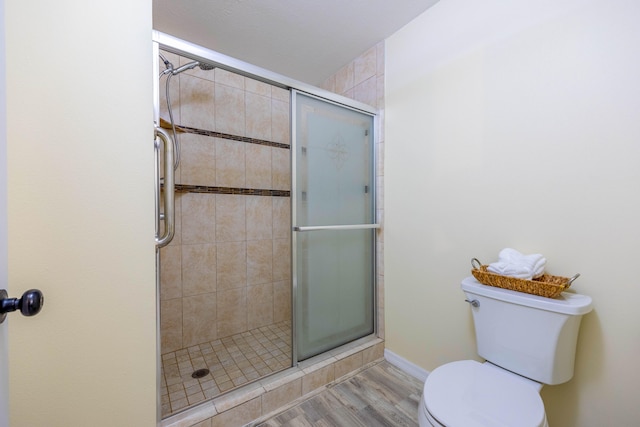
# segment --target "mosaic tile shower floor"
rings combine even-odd
[[[291,321],[286,321],[260,328],[162,355],[162,379],[161,384],[162,416],[167,417],[182,410],[263,377],[291,367]],[[193,378],[192,374],[199,369],[208,369],[209,373],[200,378]]]

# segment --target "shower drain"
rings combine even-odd
[[[196,378],[196,379],[205,377],[207,375],[210,373],[209,369],[198,369],[191,374],[192,378]]]

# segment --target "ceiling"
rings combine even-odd
[[[154,29],[263,68],[306,83],[318,85],[345,65],[368,49],[389,36],[436,3],[439,0],[153,0],[153,21]]]

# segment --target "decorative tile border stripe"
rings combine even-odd
[[[202,135],[206,136],[238,141],[248,143],[256,144],[286,149],[290,149],[290,145],[271,141],[239,136],[235,135],[189,127],[183,126],[176,126],[176,130],[182,130],[183,132]]]
[[[199,193],[222,194],[247,195],[281,197],[290,197],[290,191],[286,190],[253,189],[224,187],[206,186],[175,184],[175,193]]]

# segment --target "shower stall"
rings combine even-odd
[[[156,112],[158,275],[160,393],[162,418],[167,417],[283,370],[356,339],[375,334],[375,211],[374,109],[325,92],[158,32],[154,35]]]

